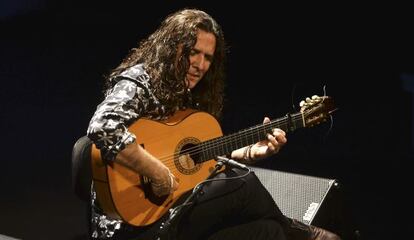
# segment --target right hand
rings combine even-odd
[[[162,162],[150,154],[145,149],[135,142],[130,144],[117,155],[116,161],[121,164],[129,168],[134,171],[138,174],[148,177],[151,181],[151,186],[153,191],[157,196],[161,196],[170,194],[178,189],[178,180]]]
[[[157,180],[153,179],[151,183],[152,190],[155,195],[160,196],[168,195],[172,193],[177,190],[179,185],[178,182],[178,178],[171,173],[168,168],[166,168],[159,172],[162,174],[158,175]]]

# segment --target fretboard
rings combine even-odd
[[[203,162],[220,156],[229,154],[235,150],[254,143],[267,139],[267,134],[272,133],[272,129],[279,128],[286,132],[290,132],[300,128],[304,127],[304,124],[302,115],[299,111],[298,113],[290,114],[280,118],[270,121],[269,123],[261,124],[248,128],[232,134],[208,140],[198,145],[200,153],[199,157],[197,162]]]

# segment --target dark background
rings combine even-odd
[[[332,128],[325,124],[289,134],[289,144],[276,156],[260,164],[264,167],[307,175],[337,179],[341,184],[347,213],[352,219],[351,229],[359,231],[363,239],[397,239],[410,235],[412,226],[411,162],[413,158],[412,95],[414,80],[414,40],[411,36],[413,21],[406,6],[348,5],[265,4],[258,1],[247,3],[162,1],[147,3],[140,1],[119,1],[115,3],[102,3],[98,1],[84,1],[8,0],[1,2],[0,77],[2,82],[0,108],[1,156],[0,234],[23,239],[81,239],[86,231],[85,206],[71,191],[71,150],[76,140],[85,134],[89,120],[102,97],[102,76],[115,66],[138,41],[152,32],[166,15],[183,7],[197,7],[207,11],[222,25],[229,48],[227,96],[222,127],[226,134],[260,123],[265,115],[274,118],[297,111],[298,101],[314,94],[323,95],[325,86],[327,95],[332,96],[339,110],[334,114]]]

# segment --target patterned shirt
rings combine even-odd
[[[91,120],[87,131],[87,135],[101,152],[103,160],[108,161],[112,161],[116,158],[117,154],[129,144],[133,143],[137,137],[132,133],[128,131],[128,127],[138,119],[144,117],[156,120],[160,120],[165,119],[173,113],[176,109],[169,110],[159,102],[157,98],[153,93],[153,89],[148,75],[140,64],[128,69],[112,79],[113,87],[106,92],[106,98],[97,108]],[[92,185],[91,192],[92,216],[91,222],[92,238],[104,239],[112,237],[117,230],[120,229],[122,221],[106,216],[97,204],[96,193]]]

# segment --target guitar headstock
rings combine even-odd
[[[303,118],[306,126],[308,127],[316,125],[327,120],[334,111],[337,110],[334,105],[332,98],[328,96],[319,96],[315,95],[310,98],[307,98],[299,103],[301,108],[300,112],[303,114]]]

